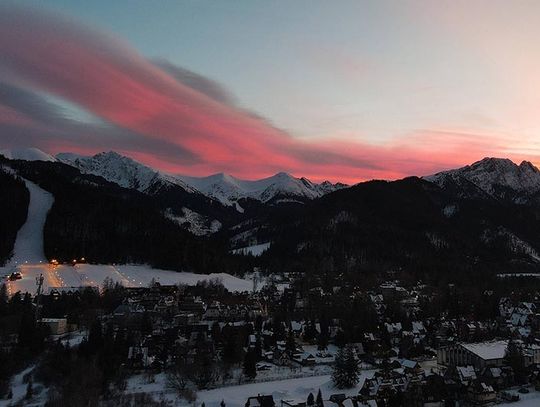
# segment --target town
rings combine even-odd
[[[539,281],[534,277],[497,276],[492,281],[492,290],[452,284],[436,287],[411,280],[398,271],[391,271],[378,278],[352,278],[328,277],[326,282],[303,273],[286,273],[255,278],[252,291],[229,292],[218,279],[200,281],[195,285],[163,285],[154,280],[147,287],[126,287],[107,278],[101,287],[51,289],[33,296],[17,292],[9,295],[5,284],[1,286],[0,298],[1,394],[7,405],[46,399],[49,405],[77,405],[82,400],[120,402],[130,405],[255,406],[317,407],[489,405],[540,398],[540,318]],[[261,384],[280,383],[284,380],[301,384],[280,397]],[[332,383],[303,393],[302,379],[321,378]],[[224,391],[219,401],[213,394],[214,389],[235,392],[231,400]]]

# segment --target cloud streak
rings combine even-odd
[[[422,131],[406,137],[407,143],[399,141],[377,146],[359,142],[345,142],[330,138],[312,142],[300,140],[271,125],[265,120],[238,107],[233,96],[217,83],[192,72],[163,61],[154,62],[140,55],[126,43],[68,18],[38,11],[10,6],[0,6],[0,73],[6,82],[0,84],[0,141],[4,144],[26,144],[45,148],[53,152],[64,150],[89,153],[109,149],[118,150],[166,171],[205,175],[211,172],[223,171],[249,178],[264,176],[279,171],[285,171],[318,179],[329,179],[351,182],[372,178],[394,178],[411,174],[425,174],[489,155],[504,152],[506,148],[505,140],[459,133]],[[47,100],[42,94],[49,94],[75,104],[100,119],[98,123],[90,123],[64,117],[60,107]],[[476,143],[473,148],[468,147],[472,138]]]

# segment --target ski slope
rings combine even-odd
[[[52,194],[42,189],[35,184],[27,180],[24,180],[26,186],[30,193],[30,198],[27,217],[26,221],[18,232],[14,248],[14,254],[10,260],[10,265],[12,266],[21,264],[47,262],[44,254],[43,243],[43,230],[47,215],[54,202]]]
[[[52,289],[62,291],[90,286],[101,287],[105,279],[110,279],[121,284],[126,287],[147,287],[153,280],[165,285],[178,284],[195,285],[200,281],[219,279],[229,291],[243,292],[253,290],[253,284],[251,280],[242,279],[225,273],[199,274],[184,272],[177,272],[152,268],[146,265],[95,265],[85,264],[52,266],[48,264],[22,264],[18,268],[22,275],[22,280],[8,282],[8,291],[12,295],[18,291],[34,293],[36,289],[36,277],[42,274],[44,278],[43,288],[46,294]]]
[[[253,289],[253,281],[241,279],[225,273],[214,273],[209,275],[154,269],[146,265],[95,265],[85,264],[53,266],[49,264],[44,254],[43,243],[43,230],[48,213],[54,202],[54,196],[28,180],[24,180],[30,194],[30,199],[27,220],[17,233],[13,256],[5,267],[0,267],[0,278],[7,276],[16,269],[22,274],[22,279],[13,281],[6,280],[8,292],[11,296],[19,291],[23,292],[36,293],[36,279],[42,274],[44,278],[43,287],[45,294],[52,289],[65,290],[88,286],[100,287],[105,279],[110,279],[127,287],[146,286],[153,280],[165,285],[176,284],[196,285],[199,281],[215,279],[219,279],[229,291],[249,291]]]

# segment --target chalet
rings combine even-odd
[[[418,362],[406,359],[400,359],[398,361],[401,367],[403,367],[404,371],[407,373],[418,374],[422,374],[423,370]]]
[[[484,368],[480,374],[482,381],[498,389],[505,388],[511,386],[514,382],[514,374],[512,368],[508,366],[501,367],[488,367]]]
[[[281,407],[306,407],[306,401],[304,400],[286,399],[288,400],[281,400]]]
[[[245,404],[245,407],[275,407],[275,403],[272,395],[257,395],[259,396],[249,397]]]
[[[468,398],[472,403],[481,405],[484,404],[490,404],[495,402],[497,398],[497,395],[493,387],[484,383],[484,382],[477,380],[470,384],[467,390]]]

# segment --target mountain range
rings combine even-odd
[[[253,199],[266,203],[293,202],[302,202],[308,199],[313,199],[347,186],[343,184],[333,184],[327,181],[320,184],[313,183],[305,178],[296,178],[286,173],[279,173],[271,177],[258,180],[242,180],[223,173],[211,175],[207,177],[195,177],[179,175],[171,175],[153,169],[115,152],[108,152],[89,156],[83,156],[70,153],[61,153],[56,155],[56,159],[77,168],[84,173],[98,175],[123,187],[136,189],[142,192],[151,193],[156,190],[156,185],[174,185],[182,188],[189,193],[201,193],[227,206],[234,206],[240,211],[244,211],[237,201],[248,198]]]
[[[249,181],[222,174],[199,178],[163,173],[114,152],[103,153],[90,157],[64,153],[55,157],[33,150],[3,150],[1,162],[5,179],[15,172],[54,194],[55,201],[45,228],[45,246],[49,254],[59,258],[89,253],[103,262],[138,261],[178,269],[208,272],[219,266],[223,271],[238,272],[254,266],[275,270],[326,272],[341,270],[381,270],[393,267],[407,268],[419,278],[429,271],[438,270],[446,276],[461,272],[468,276],[472,270],[506,271],[540,270],[540,171],[530,162],[514,163],[509,159],[486,158],[467,166],[419,178],[411,177],[395,181],[368,181],[349,187],[341,184],[315,183],[283,173],[261,180]],[[14,195],[24,197],[24,188],[5,180]],[[250,253],[249,247],[265,248],[257,258],[234,253]],[[5,207],[17,207],[25,202],[13,203],[6,197]]]

